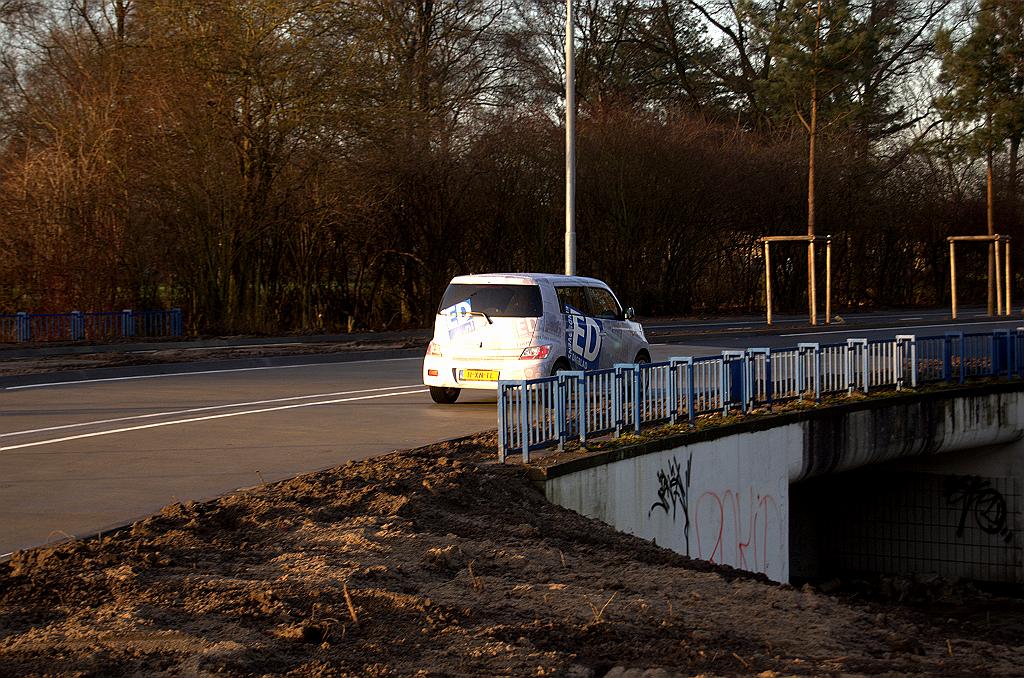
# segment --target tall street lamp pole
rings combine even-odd
[[[572,0],[566,0],[566,35],[565,42],[566,64],[566,97],[565,101],[566,131],[566,177],[565,188],[566,192],[565,209],[566,230],[565,237],[565,274],[576,275],[575,193],[575,121],[576,113],[573,46],[574,42],[574,21]]]

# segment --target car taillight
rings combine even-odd
[[[433,341],[431,341],[428,346],[427,353],[432,356],[442,356],[441,348],[439,344]]]
[[[524,349],[520,357],[523,360],[538,360],[546,358],[550,351],[551,345],[542,345],[540,346],[534,346]]]

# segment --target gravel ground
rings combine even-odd
[[[1024,653],[1020,631],[1000,633],[976,617],[977,607],[949,604],[938,618],[912,606],[862,602],[852,595],[827,595],[812,587],[796,588],[688,559],[547,503],[518,466],[494,464],[494,436],[480,436],[393,454],[246,490],[203,504],[171,505],[155,516],[104,537],[16,553],[0,570],[0,675],[204,676],[209,675],[422,676],[535,675],[589,676],[925,674],[936,675],[1021,675]]]

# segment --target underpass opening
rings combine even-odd
[[[793,581],[823,581],[882,575],[929,576],[1001,584],[1024,584],[1024,536],[1022,520],[1022,484],[1019,472],[1020,442],[982,450],[946,454],[910,461],[902,460],[814,478],[790,485],[790,568]]]

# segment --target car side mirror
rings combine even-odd
[[[636,312],[631,306],[625,310],[624,317],[627,320],[631,320],[636,317]]]

